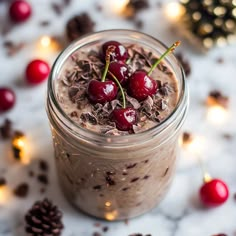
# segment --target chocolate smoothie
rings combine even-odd
[[[56,79],[52,81],[56,101],[63,115],[68,120],[63,124],[61,115],[53,116],[53,105],[48,102],[48,113],[51,123],[58,174],[63,190],[70,202],[85,212],[94,216],[110,220],[125,219],[139,215],[153,208],[163,197],[168,189],[175,171],[176,162],[178,133],[186,111],[186,104],[177,117],[173,117],[179,105],[182,94],[180,85],[175,72],[164,59],[154,70],[151,75],[157,84],[155,93],[141,100],[132,97],[129,92],[127,82],[123,86],[127,107],[131,107],[137,111],[137,120],[129,130],[120,130],[111,118],[111,112],[122,107],[122,97],[120,91],[114,100],[102,104],[91,102],[88,97],[87,86],[92,79],[101,80],[105,65],[101,57],[101,46],[105,41],[101,37],[101,42],[88,45],[72,52],[62,64]],[[153,63],[159,58],[160,54],[141,43],[136,43],[123,40],[122,44],[128,52],[128,58],[126,61],[128,78],[137,70],[149,71]],[[166,124],[164,128],[162,124]]]

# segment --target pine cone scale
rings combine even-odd
[[[27,235],[36,236],[60,236],[61,232],[64,227],[61,220],[62,218],[62,212],[48,200],[44,198],[44,200],[40,202],[36,202],[28,212],[25,217],[26,225],[25,229],[27,233]]]

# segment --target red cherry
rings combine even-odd
[[[50,68],[47,62],[46,62],[42,60],[37,59],[32,61],[27,65],[26,72],[26,79],[29,84],[35,85],[40,83],[44,81],[48,76],[50,72]]]
[[[18,23],[26,21],[31,15],[31,7],[29,3],[23,0],[15,0],[11,5],[9,9],[9,14],[11,18],[13,21]]]
[[[101,56],[102,60],[105,60],[106,52],[109,46],[114,46],[115,48],[114,52],[110,54],[111,61],[117,60],[115,61],[121,61],[125,62],[128,58],[128,54],[127,50],[123,45],[116,41],[108,41],[102,45],[101,52]]]
[[[15,102],[15,95],[14,91],[9,88],[3,87],[1,88],[0,89],[0,112],[2,112],[6,111],[10,109],[14,106]]]
[[[128,107],[130,108],[124,108],[114,109],[111,114],[111,120],[115,122],[116,124],[117,129],[124,131],[128,131],[131,130],[133,125],[137,123],[137,113],[135,109]]]
[[[110,63],[109,67],[109,71],[119,80],[120,84],[125,85],[128,80],[128,79],[130,75],[130,73],[127,65],[122,62],[118,62],[114,61]],[[107,75],[108,78],[112,80],[113,78],[109,72]]]
[[[158,86],[156,81],[151,78],[151,77],[147,75],[147,72],[139,70],[140,71],[135,71],[132,75],[129,80],[128,91],[129,94],[133,97],[140,101],[141,101],[147,98],[147,97],[155,94]]]
[[[222,180],[218,179],[213,179],[209,181],[204,183],[201,187],[199,192],[201,200],[205,205],[211,207],[218,206],[222,204],[227,200],[229,195],[229,191],[227,185]]]
[[[103,104],[107,102],[109,102],[115,99],[117,95],[118,89],[116,84],[112,81],[104,81],[104,82],[96,80],[94,80],[94,79],[90,81],[87,88],[87,93],[89,100],[93,103],[99,103]]]

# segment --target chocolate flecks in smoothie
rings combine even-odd
[[[99,197],[104,197],[104,194],[99,194]]]
[[[77,118],[78,117],[78,113],[76,111],[73,111],[73,113],[72,111],[70,115],[72,118],[75,117]]]
[[[92,124],[93,125],[99,124],[98,123],[98,121],[96,117],[92,114],[88,112],[86,113],[82,113],[80,117],[80,119],[84,122],[88,122]]]
[[[163,175],[163,177],[165,177],[169,171],[169,167],[167,167]]]
[[[68,154],[67,152],[66,155],[69,159],[70,155],[69,152]]]
[[[115,172],[111,171],[107,171],[106,174],[106,175],[110,176],[108,175],[115,175]]]
[[[130,188],[128,187],[124,187],[126,188],[122,188],[122,191],[126,191]]]
[[[149,160],[145,160],[144,162],[145,164],[149,162]]]
[[[145,179],[147,179],[151,176],[147,175],[146,175],[142,178]]]
[[[138,202],[135,206],[137,207],[143,204],[141,203],[143,202]]]
[[[128,173],[127,172],[123,172],[122,175],[128,175]]]
[[[141,178],[138,177],[136,177],[132,179],[131,180],[130,182],[132,183],[137,181]]]
[[[113,181],[112,177],[109,176],[111,175],[107,175],[105,178],[107,185],[108,186],[112,186],[116,184],[114,180]]]
[[[102,186],[101,185],[97,185],[92,188],[95,190],[101,190]]]
[[[128,169],[134,168],[137,164],[138,163],[133,163],[135,164],[131,164],[126,167]]]

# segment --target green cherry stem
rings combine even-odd
[[[110,57],[111,53],[115,51],[115,47],[113,46],[109,46],[106,51],[106,53],[105,62],[106,62],[104,70],[102,77],[101,82],[105,82],[107,73],[108,71],[109,66],[110,62]]]
[[[161,55],[161,56],[152,66],[147,75],[150,76],[153,71],[162,60],[163,58],[167,56],[167,55],[175,50],[175,48],[179,46],[181,42],[180,41],[176,41],[172,46],[167,49],[165,53]]]
[[[117,84],[121,92],[123,104],[122,105],[123,108],[126,108],[126,100],[125,96],[124,91],[119,81],[115,76],[114,74],[109,71],[108,71],[114,80]]]

